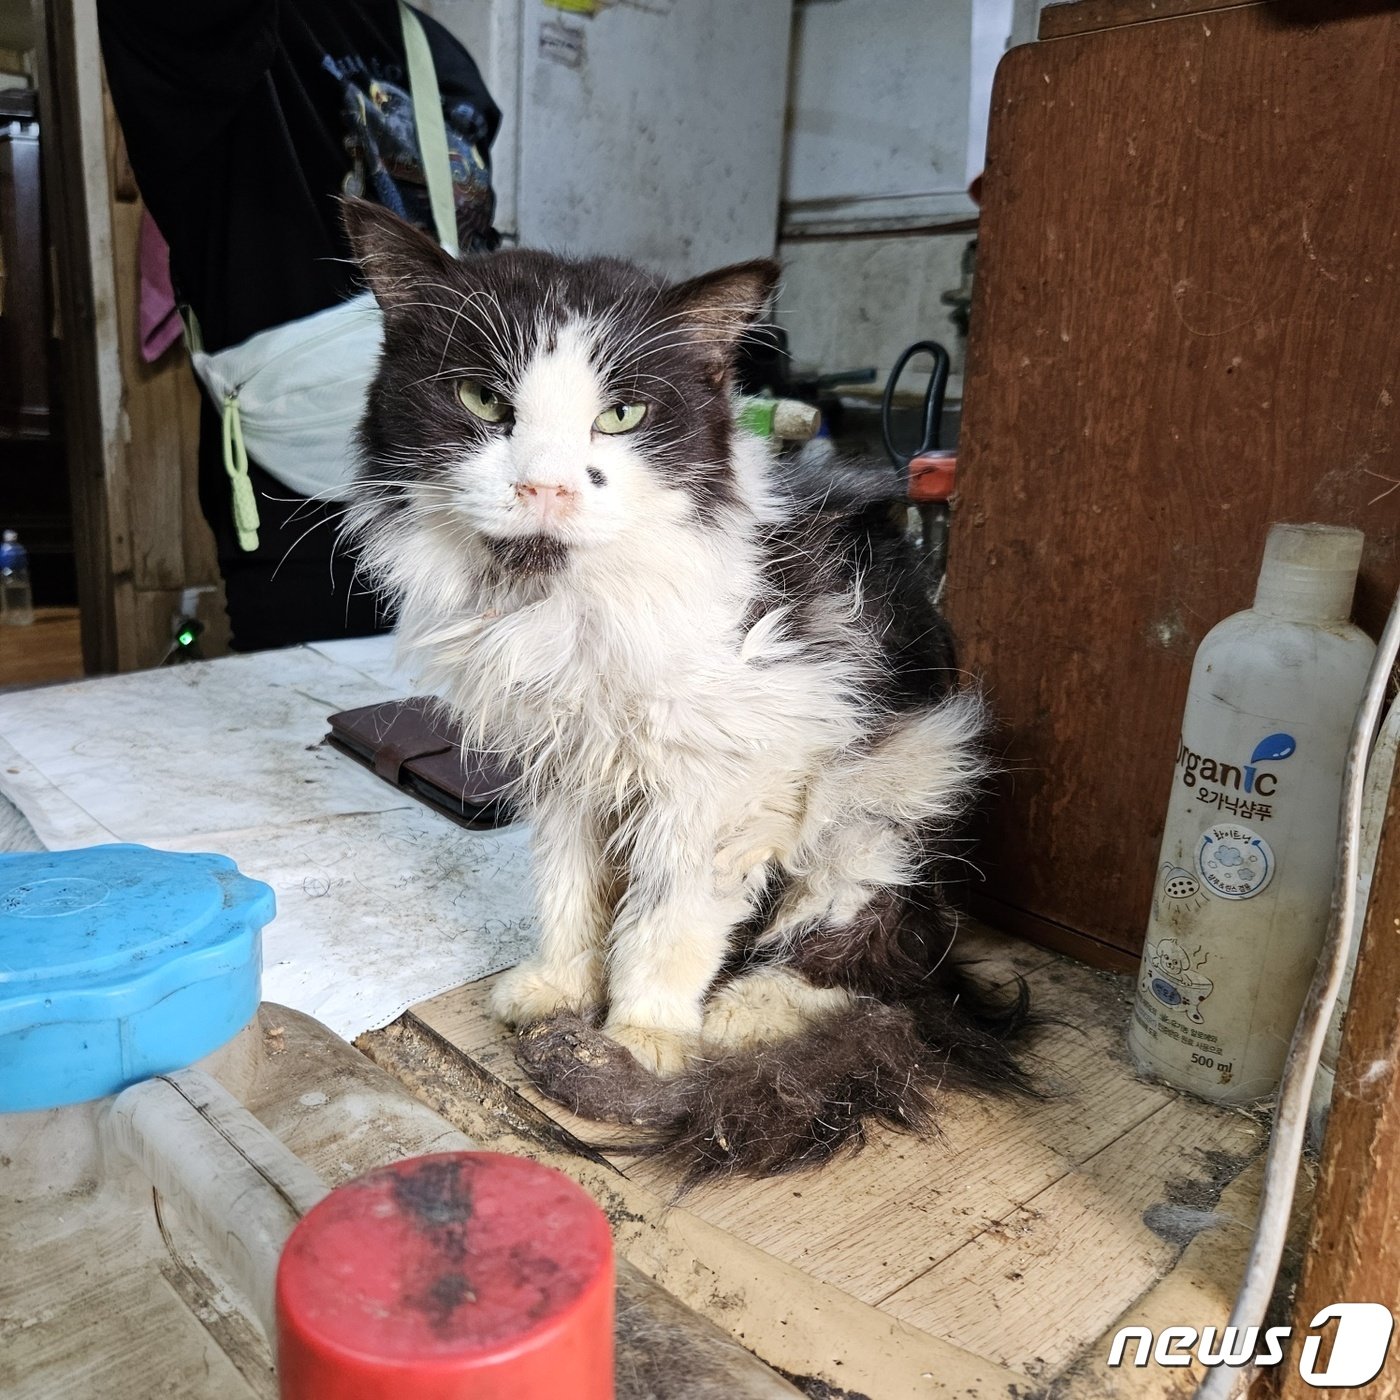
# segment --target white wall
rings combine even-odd
[[[983,169],[992,89],[995,70],[1009,43],[1018,42],[1015,35],[1017,0],[974,0],[971,21],[970,52],[970,75],[965,175],[968,185]]]
[[[907,227],[974,213],[966,194],[974,5],[982,0],[801,0],[795,12],[793,69],[784,189],[784,231]]]
[[[907,342],[931,336],[947,344],[959,370],[961,350],[942,294],[959,286],[968,231],[935,231],[976,215],[965,188],[981,167],[992,72],[1009,36],[1031,38],[1042,0],[795,0],[613,0],[589,15],[567,13],[540,0],[418,0],[464,39],[506,115],[494,155],[500,229],[526,245],[623,254],[681,276],[777,248],[786,268],[779,313],[798,359],[829,369],[874,364],[883,376]]]
[[[882,381],[907,344],[928,337],[944,343],[954,361],[953,393],[959,392],[963,349],[942,294],[960,287],[963,253],[973,235],[965,227],[977,214],[966,188],[982,168],[993,74],[1026,0],[798,0],[795,23],[794,79],[780,252],[786,272],[778,310],[796,358],[832,369],[874,365]]]
[[[432,0],[433,13],[462,37],[482,65],[505,119],[495,158],[501,228],[528,246],[627,256],[679,277],[773,251],[776,241],[792,0],[654,0],[649,5],[611,4],[591,15],[568,13],[534,0]]]
[[[953,358],[952,394],[959,394],[963,354],[948,308],[940,299],[943,292],[960,285],[962,255],[971,235],[880,236],[826,240],[801,240],[780,245],[784,272],[777,318],[786,331],[796,361],[820,366],[826,372],[875,365],[882,385],[900,352],[914,340],[933,338],[943,344]]]

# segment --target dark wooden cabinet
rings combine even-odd
[[[1356,525],[1367,533],[1357,618],[1374,632],[1400,582],[1400,17],[1393,5],[1097,0],[1045,12],[1045,33],[1064,35],[1011,51],[998,73],[991,120],[947,599],[968,667],[986,680],[1007,771],[980,840],[987,911],[1002,925],[1101,962],[1130,966],[1140,947],[1193,650],[1213,623],[1248,604],[1269,523],[1315,520]]]
[[[34,93],[21,90],[0,91],[0,525],[18,530],[29,552],[36,600],[43,604],[72,604],[76,597],[69,484],[61,430],[60,389],[51,268],[42,190],[40,132]]]
[[[47,437],[51,421],[51,308],[40,174],[39,128],[32,111],[32,93],[20,98],[1,93],[10,100],[0,107],[0,423],[0,434],[10,437]]]

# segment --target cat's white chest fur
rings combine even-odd
[[[773,624],[742,628],[739,598],[728,588],[697,592],[688,600],[615,596],[607,600],[565,584],[545,597],[510,613],[480,616],[463,633],[452,666],[453,703],[461,715],[477,718],[486,742],[613,801],[638,790],[652,792],[702,779],[710,788],[734,794],[778,780],[782,787],[801,782],[806,768],[857,736],[856,708],[843,700],[839,678],[783,642]]]

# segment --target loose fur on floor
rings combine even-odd
[[[982,777],[980,699],[959,684],[952,647],[892,518],[887,474],[792,469],[735,424],[730,372],[737,341],[772,296],[777,267],[758,260],[673,286],[625,262],[516,251],[457,260],[383,210],[351,200],[345,218],[361,266],[384,311],[385,348],[362,428],[363,473],[349,519],[367,569],[400,606],[400,639],[478,746],[507,755],[521,773],[515,799],[533,819],[540,953],[498,981],[492,1005],[503,1021],[523,1028],[521,1059],[546,1092],[594,1117],[640,1124],[693,1170],[781,1171],[860,1142],[867,1118],[925,1131],[939,1084],[996,1092],[1030,1087],[1010,1047],[1027,1020],[1023,993],[1002,1006],[949,957],[955,925],[941,885],[951,829]]]

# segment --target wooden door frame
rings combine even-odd
[[[186,590],[212,595],[201,610],[207,655],[227,648],[227,626],[212,535],[196,504],[200,396],[184,356],[173,352],[150,362],[144,357],[138,313],[141,204],[105,85],[95,0],[33,0],[41,109],[41,144],[61,321],[65,427],[85,670],[90,674],[158,665],[169,652],[173,622],[187,609]]]
[[[35,69],[40,103],[41,154],[50,236],[56,262],[56,292],[61,326],[64,436],[72,502],[75,558],[85,670],[90,674],[117,670],[122,662],[119,579],[131,577],[130,534],[124,527],[125,511],[114,510],[113,491],[125,478],[120,371],[116,348],[118,331],[100,52],[98,48],[95,0],[32,0],[36,39]]]

